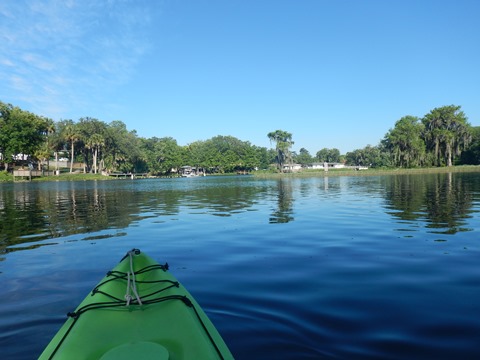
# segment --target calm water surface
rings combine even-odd
[[[346,177],[266,180],[249,177],[213,177],[184,179],[0,184],[0,280],[2,292],[0,311],[0,359],[36,359],[65,319],[65,314],[75,308],[97,282],[133,247],[139,248],[160,262],[169,262],[172,272],[193,294],[218,328],[237,359],[480,359],[480,173],[368,177]]]

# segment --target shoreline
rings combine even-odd
[[[254,172],[248,175],[258,178],[296,178],[319,177],[357,176],[370,176],[430,174],[445,173],[469,173],[480,172],[480,165],[458,165],[460,166],[444,167],[414,168],[410,169],[397,168],[387,169],[348,170],[342,169],[332,169],[327,172],[320,170],[308,170],[290,173],[276,173],[264,171]],[[123,180],[130,180],[130,178],[124,178],[118,179],[114,177],[97,174],[71,174],[69,173],[56,176],[48,176],[33,178],[32,181],[24,180],[13,181],[13,175],[0,172],[0,183],[12,183],[66,181],[87,181],[96,180],[100,181]],[[235,176],[238,174],[222,174],[225,175]],[[163,177],[151,177],[154,178],[165,178]]]
[[[425,174],[448,173],[467,173],[480,172],[480,165],[457,165],[459,166],[445,167],[413,168],[409,169],[400,168],[382,169],[352,170],[336,169],[332,169],[326,172],[322,170],[305,171],[290,173],[252,173],[253,176],[261,178],[285,178],[289,177],[293,178],[312,177],[325,177],[348,176],[372,176],[395,175]]]

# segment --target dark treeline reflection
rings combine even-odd
[[[154,180],[81,182],[30,183],[3,184],[0,188],[0,253],[5,252],[8,246],[67,236],[74,234],[87,234],[107,229],[112,230],[112,234],[94,234],[84,239],[123,235],[122,230],[143,219],[166,216],[165,220],[187,213],[228,217],[237,213],[254,210],[259,212],[262,205],[269,205],[268,214],[258,213],[265,218],[265,223],[275,224],[291,222],[302,215],[302,209],[294,209],[294,201],[302,199],[299,203],[326,204],[334,211],[337,203],[346,197],[360,199],[365,196],[384,197],[388,213],[404,222],[427,224],[432,232],[451,233],[470,230],[465,225],[475,203],[479,203],[480,177],[476,174],[447,174],[389,176],[373,178],[367,177],[351,177],[267,180],[247,178],[209,178]]]
[[[467,231],[471,230],[465,227],[466,221],[471,215],[474,202],[479,200],[480,180],[478,174],[462,174],[442,173],[440,174],[418,175],[405,175],[385,177],[386,183],[386,197],[387,207],[392,210],[390,214],[402,220],[412,222],[425,221],[427,228],[431,228],[434,233],[453,234],[460,231]]]
[[[136,195],[132,192],[124,192],[120,194],[108,190],[108,187],[97,187],[95,182],[66,182],[64,183],[51,183],[46,186],[21,183],[13,185],[11,191],[1,191],[0,196],[0,244],[10,245],[35,240],[41,240],[79,233],[87,233],[109,228],[123,228],[137,217],[137,203],[133,200]]]
[[[55,238],[74,234],[89,233],[107,229],[124,229],[132,223],[147,218],[176,215],[183,211],[209,214],[217,216],[230,216],[235,213],[245,211],[253,205],[259,195],[266,192],[261,185],[244,186],[240,183],[234,184],[224,184],[214,181],[179,180],[163,183],[159,180],[115,181],[101,182],[65,182],[38,184],[19,183],[4,187],[0,193],[0,253],[8,246],[35,241]]]

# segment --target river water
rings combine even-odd
[[[0,184],[0,272],[1,294],[0,317],[0,359],[36,359],[65,319],[67,312],[72,311],[98,281],[132,248],[138,248],[160,262],[170,263],[170,270],[198,300],[238,359],[480,359],[480,173],[447,173],[442,174],[365,177],[329,177],[260,179],[248,176],[196,178]]]

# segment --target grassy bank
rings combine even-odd
[[[80,173],[62,173],[57,176],[48,176],[33,178],[32,181],[74,181],[99,180],[109,180],[113,179],[108,176],[100,175],[102,174]]]
[[[360,170],[358,171],[350,169],[331,169],[327,172],[320,170],[308,170],[292,173],[274,173],[266,171],[259,171],[252,174],[256,177],[267,178],[292,177],[292,178],[311,177],[326,176],[330,177],[337,176],[369,176],[392,175],[419,174],[432,174],[439,173],[462,172],[480,172],[480,166],[470,165],[461,165],[463,166],[443,167],[420,168],[408,169],[401,168],[389,169],[374,169]]]
[[[370,169],[357,171],[350,169],[331,169],[327,172],[320,170],[305,170],[300,172],[290,173],[274,173],[270,171],[258,171],[251,174],[259,178],[288,178],[317,177],[354,176],[369,176],[392,175],[419,174],[430,174],[456,172],[480,172],[480,166],[468,165],[463,166],[441,167],[406,169],[401,168],[393,169]],[[33,182],[56,181],[69,181],[106,180],[115,180],[115,177],[105,176],[99,174],[69,173],[63,173],[57,176],[48,176],[31,178]],[[4,171],[0,171],[0,182],[13,182],[13,174]],[[29,180],[20,180],[24,182]]]
[[[32,182],[57,181],[75,181],[98,180],[112,180],[113,178],[99,174],[94,174],[74,173],[72,174],[68,173],[64,173],[57,176],[53,176],[33,177]],[[0,173],[0,182],[14,182],[14,178],[12,174],[8,172],[2,171]],[[29,182],[25,177],[21,179],[16,179],[16,182]]]

